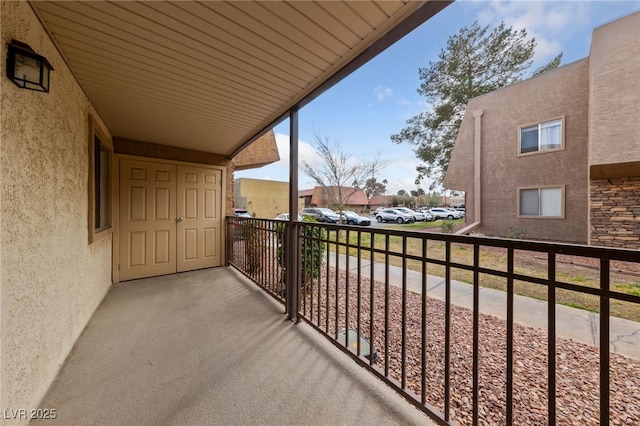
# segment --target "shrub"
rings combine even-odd
[[[441,228],[442,232],[447,233],[452,233],[454,225],[453,222],[449,221],[443,221]]]
[[[300,249],[300,259],[302,278],[302,285],[309,288],[313,279],[317,279],[320,274],[321,267],[324,261],[324,254],[326,250],[326,231],[323,227],[301,225],[300,233],[303,237],[303,242]],[[286,273],[286,232],[288,223],[283,222],[275,224],[275,229],[277,232],[277,258],[282,271],[280,282],[284,284]],[[317,222],[313,217],[304,217],[303,222]]]
[[[510,227],[507,233],[507,238],[512,239],[524,239],[526,236],[526,231],[515,226],[511,226],[513,227]]]
[[[249,219],[251,220],[242,221],[241,226],[242,236],[244,240],[244,244],[246,264],[245,266],[247,273],[252,274],[257,272],[261,263],[261,249],[264,243],[262,240],[262,236],[264,233],[259,232],[259,221]]]

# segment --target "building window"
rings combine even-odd
[[[525,217],[564,218],[564,186],[558,187],[526,188],[519,189],[519,206],[518,217]]]
[[[94,227],[97,232],[110,226],[110,207],[109,202],[110,184],[109,179],[110,175],[109,171],[110,167],[110,163],[109,152],[98,136],[94,136],[94,150],[95,154],[94,163],[94,184],[95,204],[94,208],[95,220]]]
[[[89,169],[90,173],[89,190],[89,239],[91,243],[102,237],[110,234],[111,226],[111,214],[112,202],[111,198],[112,188],[111,176],[113,147],[109,139],[99,130],[97,125],[94,120],[91,120],[91,140],[89,146]]]
[[[556,120],[544,122],[533,125],[520,127],[519,138],[519,154],[525,154],[555,150],[559,150],[563,148],[563,119],[556,119]]]

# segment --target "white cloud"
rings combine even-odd
[[[534,60],[534,65],[541,65],[560,53],[564,48],[561,40],[565,39],[589,23],[586,5],[582,2],[564,1],[560,2],[548,1],[514,1],[508,2],[495,0],[488,2],[477,2],[478,7],[483,8],[478,13],[478,20],[481,25],[496,25],[503,21],[506,26],[519,30],[524,28],[530,36],[535,37],[537,44]]]
[[[276,142],[278,149],[280,160],[272,165],[275,167],[282,167],[288,169],[289,167],[290,140],[289,135],[281,133],[276,133]],[[298,149],[299,153],[298,157],[300,165],[304,161],[311,163],[317,159],[317,154],[314,148],[310,143],[300,140],[298,141]]]
[[[382,102],[387,98],[391,97],[393,95],[393,91],[391,88],[381,85],[379,85],[373,89],[373,93],[380,102]]]

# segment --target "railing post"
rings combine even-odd
[[[289,187],[289,220],[287,228],[285,254],[286,252],[286,306],[288,319],[296,322],[298,314],[298,289],[299,285],[298,276],[299,254],[297,242],[298,236],[298,229],[294,222],[297,218],[298,214],[298,108],[294,108],[289,111],[290,129],[290,154]]]
[[[599,344],[600,378],[600,425],[609,425],[610,415],[610,350],[609,346],[610,336],[610,263],[609,259],[600,259],[600,324],[600,340]]]

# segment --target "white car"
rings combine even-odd
[[[458,214],[448,210],[447,208],[433,208],[428,211],[438,219],[450,219],[448,220],[459,218]]]
[[[281,220],[288,221],[290,216],[289,213],[280,213],[273,219],[277,220]],[[304,218],[300,215],[298,215],[298,221],[302,221],[303,219]]]
[[[436,219],[437,218],[426,209],[420,209],[422,210],[417,210],[419,211],[425,215],[425,220],[428,221],[435,221]]]
[[[406,214],[406,215],[413,216],[414,220],[417,221],[424,221],[426,220],[426,216],[421,212],[415,211],[408,208],[402,207],[396,207],[395,209],[400,211]]]
[[[446,208],[445,210],[449,211],[453,213],[455,218],[458,219],[463,217],[464,215],[464,213],[455,209],[451,208]]]

